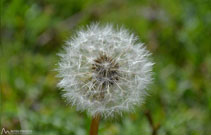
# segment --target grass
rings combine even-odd
[[[150,95],[143,106],[137,107],[136,112],[131,114],[126,114],[121,118],[101,122],[99,132],[100,135],[151,135],[151,127],[148,120],[145,116],[144,111],[149,110],[152,116],[153,122],[160,125],[158,132],[159,135],[207,135],[211,133],[211,43],[210,35],[211,29],[211,12],[210,8],[211,4],[209,0],[146,0],[103,0],[101,1],[93,0],[1,0],[1,20],[0,71],[1,78],[0,82],[1,90],[1,128],[13,130],[18,129],[25,129],[32,130],[35,135],[84,135],[88,134],[91,118],[88,117],[85,112],[77,112],[74,107],[69,107],[61,98],[61,92],[56,86],[58,81],[53,70],[58,60],[57,53],[61,50],[65,40],[71,36],[75,30],[91,22],[112,23],[125,26],[138,35],[153,55],[153,59],[155,63],[154,72],[154,83],[150,88]]]

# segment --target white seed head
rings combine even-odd
[[[142,104],[147,93],[147,87],[152,81],[151,73],[153,64],[149,59],[150,53],[145,48],[143,44],[138,42],[136,37],[123,28],[117,29],[119,30],[114,29],[112,25],[101,26],[97,24],[93,24],[84,29],[81,30],[76,33],[75,37],[67,41],[65,48],[63,53],[59,54],[60,58],[61,58],[58,67],[59,76],[61,79],[57,85],[65,91],[63,95],[68,102],[77,107],[77,110],[86,111],[93,116],[99,114],[105,118],[108,117],[114,117],[115,114],[121,114],[124,112],[129,112],[133,111],[134,106]]]

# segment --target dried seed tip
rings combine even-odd
[[[58,72],[61,79],[58,86],[64,89],[64,96],[69,103],[76,106],[78,110],[84,111],[85,110],[93,116],[99,114],[103,117],[114,117],[115,114],[122,114],[122,112],[129,112],[133,110],[134,106],[143,103],[146,93],[147,87],[152,81],[151,73],[153,64],[149,59],[150,53],[144,48],[142,43],[138,43],[136,37],[129,33],[125,29],[115,30],[111,24],[104,27],[94,24],[85,29],[77,32],[76,36],[68,41],[64,53],[60,54],[61,58],[59,63]]]

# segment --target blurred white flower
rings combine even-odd
[[[143,103],[146,94],[147,87],[152,80],[151,73],[153,64],[149,59],[150,54],[144,47],[143,43],[138,43],[137,39],[134,35],[129,33],[126,29],[122,28],[115,30],[112,25],[101,26],[97,24],[93,24],[85,29],[79,30],[76,34],[76,36],[66,42],[66,45],[63,53],[59,54],[61,58],[59,63],[58,72],[61,79],[57,86],[64,89],[64,96],[68,102],[77,107],[77,110],[86,111],[93,116],[99,114],[105,118],[108,117],[112,117],[116,114],[121,114],[124,112],[132,112],[135,105],[139,105]]]

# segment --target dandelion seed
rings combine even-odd
[[[93,24],[84,29],[77,32],[75,37],[67,41],[63,54],[58,55],[61,57],[58,67],[59,76],[61,79],[57,86],[64,89],[64,96],[69,103],[76,106],[79,111],[87,111],[91,116],[95,116],[99,115],[105,118],[109,117],[113,117],[117,114],[121,114],[124,112],[131,112],[135,106],[143,103],[147,90],[148,85],[150,84],[152,80],[151,74],[153,63],[149,60],[150,53],[145,48],[143,44],[138,42],[136,37],[123,28],[115,30],[112,25],[101,26],[97,24]]]

